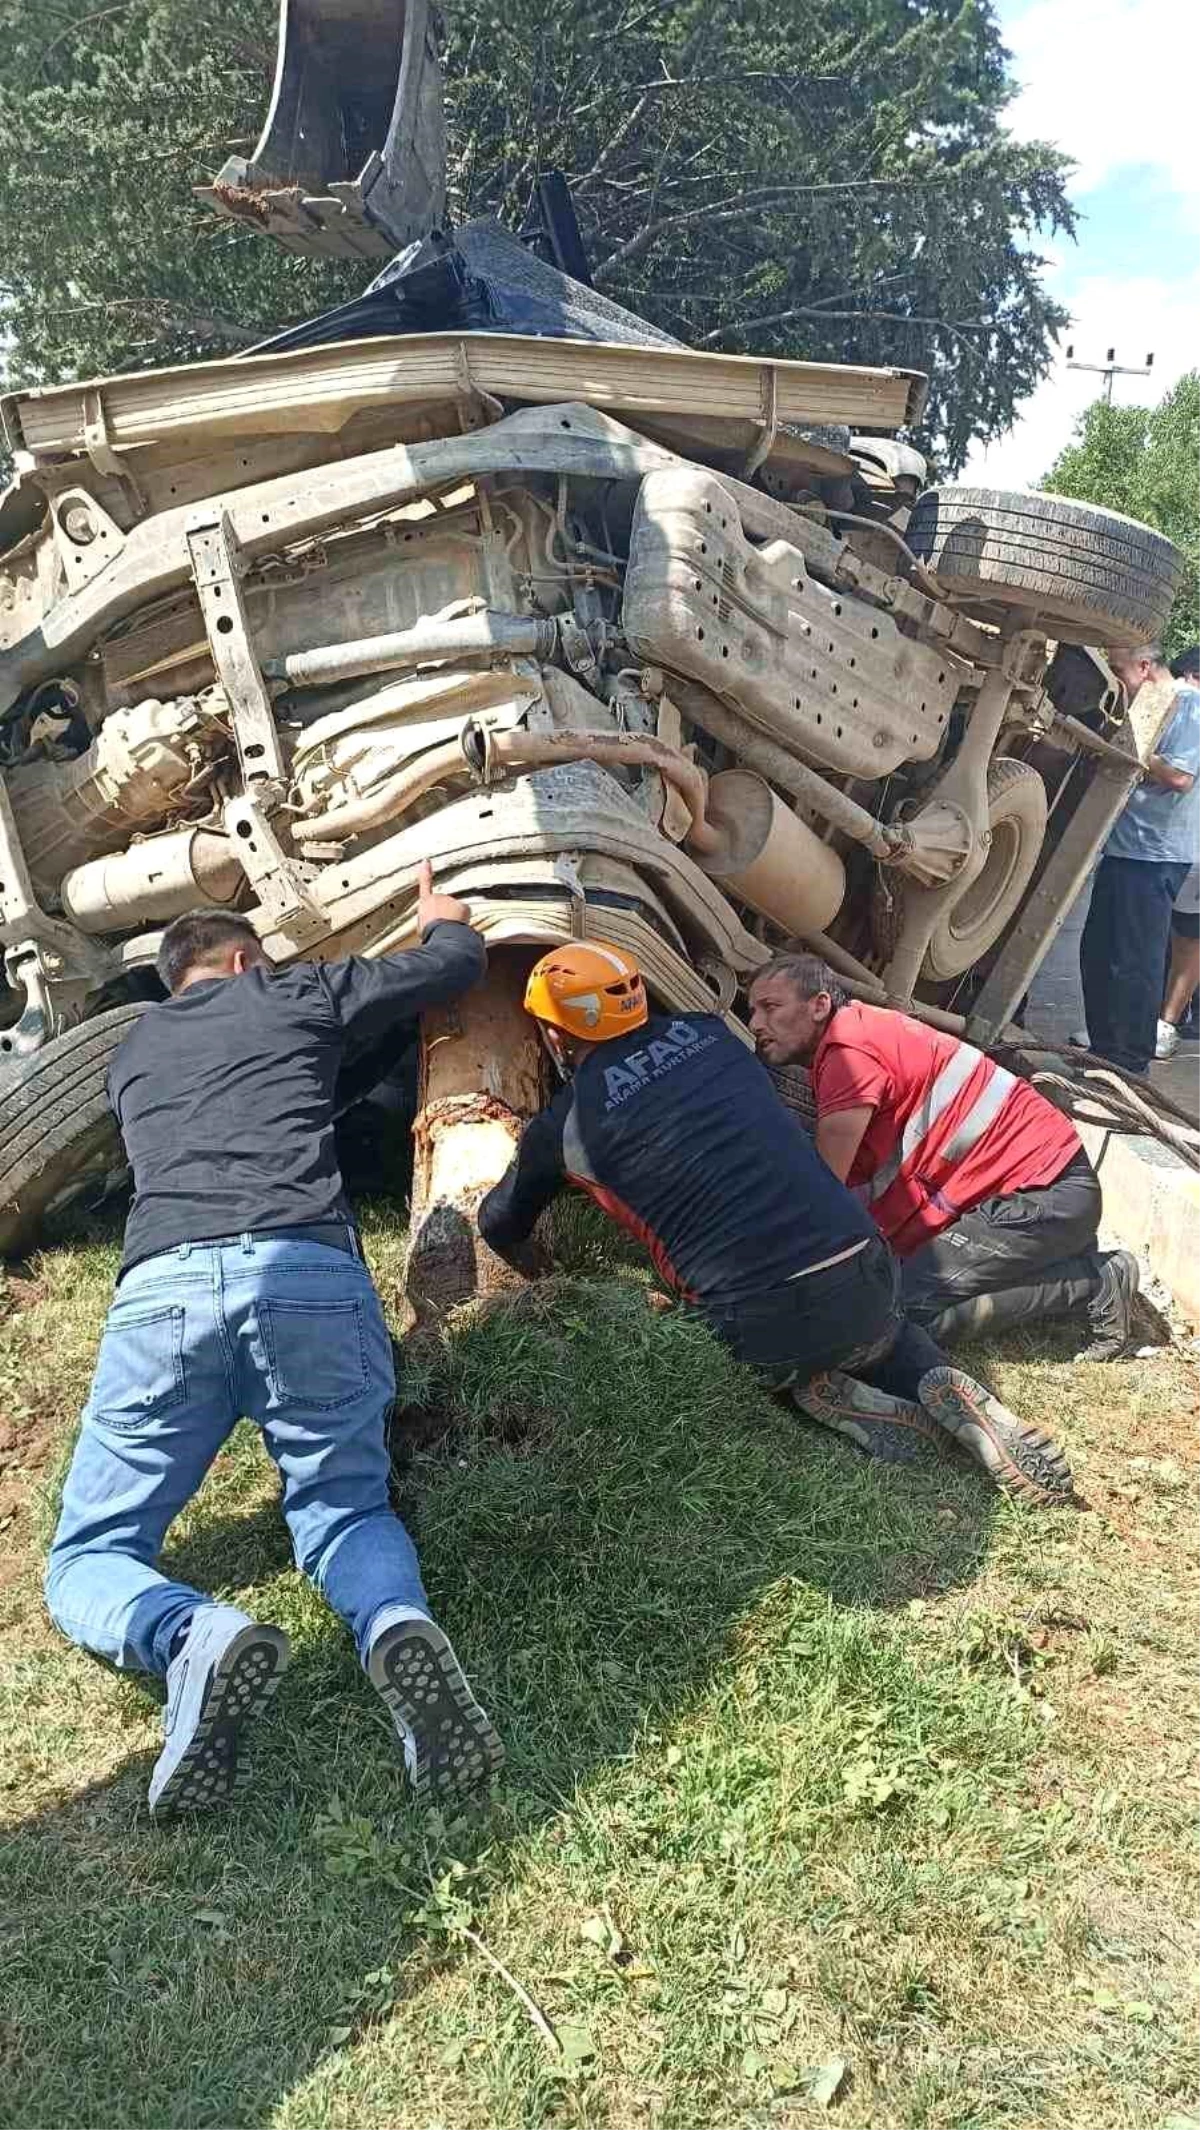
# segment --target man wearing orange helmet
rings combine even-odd
[[[1070,1493],[1069,1469],[1052,1441],[1019,1421],[980,1385],[953,1367],[926,1332],[905,1321],[899,1300],[899,1267],[867,1212],[829,1171],[748,1046],[717,1015],[651,1015],[641,971],[627,954],[593,941],[553,949],[532,970],[524,1000],[565,1083],[526,1128],[513,1163],[479,1208],[479,1228],[488,1245],[517,1266],[540,1215],[563,1185],[577,1186],[647,1246],[660,1276],[675,1293],[697,1307],[723,1341],[778,1389],[789,1388],[807,1414],[876,1455],[899,1462],[952,1435],[1009,1491],[1025,1500],[1059,1501]]]

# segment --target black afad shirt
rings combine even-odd
[[[351,1218],[334,1149],[334,1099],[342,1062],[415,1020],[425,1008],[456,998],[478,980],[487,965],[482,939],[467,925],[439,921],[428,927],[420,946],[395,956],[247,971],[239,976],[202,981],[146,1011],[122,1044],[109,1071],[108,1089],[133,1170],[135,1195],[126,1230],[122,1269],[184,1242]]]
[[[764,1067],[718,1017],[653,1017],[641,1029],[593,1048],[547,1108],[529,1123],[509,1172],[479,1207],[479,1226],[485,1241],[503,1257],[519,1250],[541,1213],[564,1183],[580,1187],[647,1246],[662,1278],[678,1292],[712,1309],[775,1289],[805,1269],[874,1234],[870,1217],[825,1165],[794,1116],[782,1104]]]

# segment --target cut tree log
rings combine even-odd
[[[484,982],[451,1006],[425,1015],[421,1031],[419,1110],[414,1128],[414,1174],[405,1291],[414,1327],[425,1327],[442,1319],[456,1304],[524,1285],[523,1277],[501,1261],[480,1239],[475,1217],[481,1199],[500,1179],[512,1158],[524,1121],[542,1105],[546,1083],[545,1056],[534,1026],[521,1005],[533,953],[512,949],[493,950]]]

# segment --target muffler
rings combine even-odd
[[[706,815],[719,840],[717,848],[689,849],[698,867],[726,891],[792,935],[801,937],[826,928],[842,905],[846,884],[842,858],[793,813],[763,779],[752,772],[736,769],[714,774],[708,785]]]

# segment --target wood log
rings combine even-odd
[[[492,952],[485,981],[450,1007],[429,1012],[422,1020],[418,1114],[414,1128],[414,1176],[405,1293],[414,1327],[431,1326],[457,1304],[524,1285],[524,1279],[488,1250],[479,1235],[475,1217],[482,1198],[500,1179],[511,1160],[525,1120],[541,1106],[546,1090],[546,1059],[534,1024],[523,1010],[522,998],[533,955],[530,950],[500,949]]]

